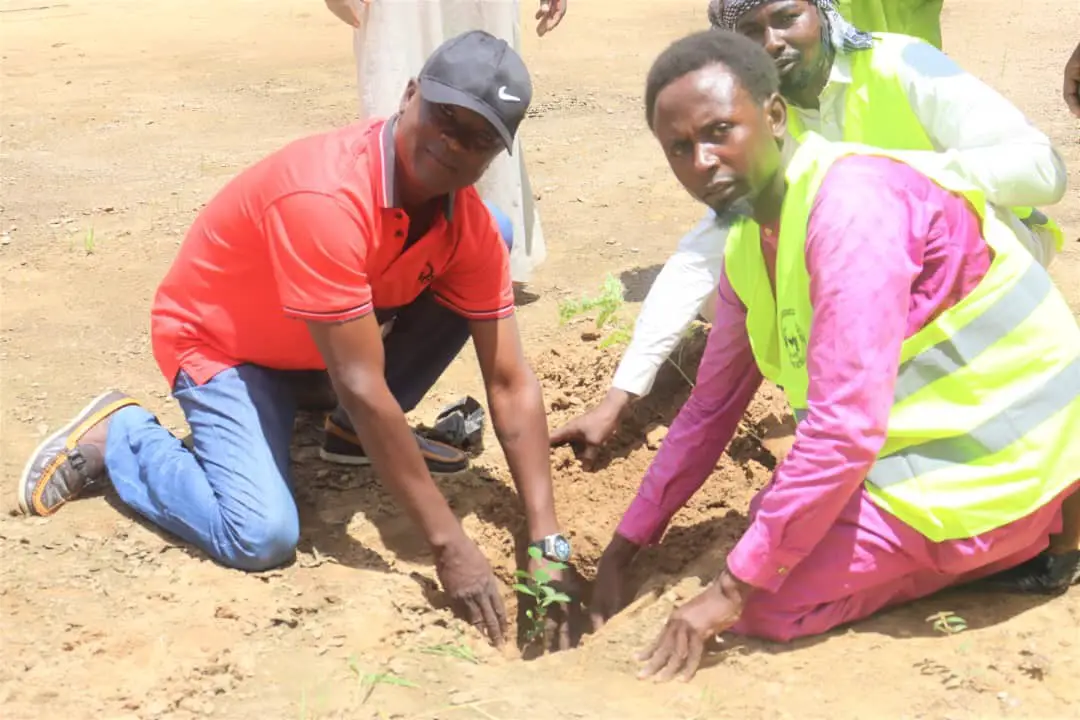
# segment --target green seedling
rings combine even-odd
[[[430,655],[453,658],[463,660],[470,663],[479,665],[480,661],[469,647],[463,644],[445,643],[421,648],[419,653]]]
[[[559,302],[559,311],[560,323],[564,324],[576,317],[595,310],[599,311],[596,318],[596,329],[602,330],[609,325],[620,326],[625,322],[618,316],[623,306],[625,289],[620,280],[613,275],[609,274],[604,279],[599,295],[592,297],[584,296],[578,299],[564,300]]]
[[[544,637],[547,615],[552,605],[569,603],[571,598],[550,585],[552,579],[551,572],[563,570],[569,567],[563,563],[546,561],[543,565],[532,572],[517,570],[514,575],[523,581],[513,585],[514,591],[535,599],[535,606],[525,611],[530,623],[526,633],[527,642],[533,642]],[[539,548],[531,547],[527,550],[531,559],[542,560],[542,553]]]
[[[307,691],[303,690],[301,694],[299,713],[299,720],[310,720],[311,716],[309,712],[307,701]]]
[[[632,336],[632,323],[623,316],[625,288],[619,279],[609,273],[604,280],[599,294],[594,297],[585,296],[578,299],[560,301],[558,308],[559,312],[560,324],[565,324],[576,317],[598,310],[595,325],[601,336],[599,347],[603,349],[612,346],[629,344]],[[673,359],[669,356],[667,360],[692,388],[694,383],[681,368],[682,345],[680,346],[678,359]],[[693,325],[683,334],[683,339],[689,336],[694,330]]]
[[[84,248],[87,255],[93,254],[96,246],[95,241],[95,235],[94,228],[90,226],[84,238]]]
[[[410,688],[418,688],[418,685],[404,678],[398,676],[391,671],[379,673],[372,673],[364,674],[354,655],[348,659],[348,666],[357,679],[358,686],[362,694],[361,704],[366,703],[379,685],[387,685]]]
[[[325,708],[326,698],[324,692],[316,692],[313,698],[307,689],[302,689],[299,705],[299,720],[312,720],[323,715],[323,709]]]
[[[926,618],[926,622],[931,623],[932,628],[938,632],[947,635],[951,635],[959,633],[967,629],[968,625],[965,619],[950,611],[941,611]]]

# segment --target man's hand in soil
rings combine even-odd
[[[598,631],[607,621],[624,607],[626,573],[640,547],[616,533],[603,554],[599,563],[597,575],[593,588],[590,606],[590,624],[593,632]]]
[[[505,616],[490,566],[480,551],[465,535],[460,523],[432,479],[400,406],[385,383],[384,354],[380,330],[374,314],[341,323],[308,322],[309,331],[325,362],[338,399],[348,414],[382,484],[394,495],[423,533],[436,558],[438,574],[445,590],[471,623],[484,626],[495,644],[502,643]]]
[[[450,599],[455,612],[486,634],[496,646],[501,646],[507,633],[506,613],[499,591],[499,585],[486,558],[472,540],[462,533],[458,539],[436,551],[436,571],[441,584]]]
[[[660,635],[650,648],[636,657],[645,665],[638,675],[639,679],[651,678],[658,682],[666,682],[677,676],[683,681],[689,681],[697,671],[704,653],[705,645],[711,638],[733,626],[739,618],[750,587],[737,580],[725,570],[718,579],[714,581],[699,595],[673,611]]]
[[[551,435],[550,442],[552,446],[572,444],[580,448],[582,461],[586,469],[594,469],[600,451],[604,444],[612,438],[618,428],[620,419],[631,398],[630,394],[612,387],[600,404],[555,430]]]
[[[534,18],[538,21],[537,28],[537,34],[541,37],[558,26],[561,22],[567,10],[567,0],[540,0],[540,4]]]
[[[1076,117],[1080,118],[1080,42],[1065,66],[1063,93],[1066,102],[1070,110]]]
[[[360,28],[360,19],[355,7],[353,0],[325,0],[325,4],[330,10],[336,16],[344,22],[356,28]],[[355,0],[358,2],[368,3],[372,0]]]

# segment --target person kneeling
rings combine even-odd
[[[498,585],[487,559],[468,537],[429,473],[454,460],[453,451],[416,438],[402,412],[416,404],[471,335],[484,379],[495,428],[523,503],[530,539],[565,563],[569,547],[557,530],[540,385],[525,361],[515,320],[507,245],[472,185],[500,152],[511,147],[533,92],[527,68],[504,41],[476,30],[444,42],[405,89],[398,114],[296,141],[243,172],[214,197],[196,220],[156,295],[152,316],[153,352],[192,430],[193,451],[188,449],[130,397],[113,391],[98,398],[33,453],[19,481],[19,504],[27,514],[51,515],[90,484],[109,478],[125,505],[229,567],[250,571],[270,569],[291,559],[299,538],[298,510],[290,488],[289,448],[298,401],[297,390],[313,372],[327,371],[342,409],[329,424],[348,442],[323,447],[356,463],[368,462],[412,517],[432,549],[440,582],[458,609],[500,643],[507,626]],[[395,325],[383,340],[391,316]]]
[[[822,633],[885,608],[1017,566],[1040,554],[1061,527],[1063,502],[1077,489],[1080,457],[1080,328],[1049,276],[973,186],[956,176],[918,163],[925,156],[826,141],[809,132],[798,145],[787,132],[787,110],[774,63],[760,45],[727,31],[708,31],[679,40],[659,56],[648,75],[646,117],[680,183],[717,213],[739,212],[726,246],[716,314],[694,391],[673,425],[600,562],[591,611],[597,627],[621,607],[624,572],[641,546],[658,541],[669,519],[707,479],[763,377],[783,388],[798,420],[794,446],[749,509],[750,524],[715,580],[700,595],[674,611],[657,641],[644,655],[643,677],[693,676],[707,640],[723,630],[781,641]]]

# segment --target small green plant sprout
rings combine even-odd
[[[363,673],[355,656],[351,656],[348,660],[348,667],[357,679],[359,689],[362,695],[361,704],[365,704],[379,685],[389,685],[416,689],[418,685],[397,675],[392,670],[380,673]]]
[[[595,322],[596,329],[603,334],[600,345],[603,348],[628,342],[631,336],[630,323],[620,315],[624,304],[625,289],[621,281],[609,273],[604,280],[599,294],[594,297],[585,296],[578,299],[564,300],[559,302],[559,312],[560,324],[564,324],[581,315],[598,310]]]
[[[84,249],[87,255],[91,255],[94,253],[96,245],[94,228],[90,226],[84,238]]]
[[[563,604],[570,603],[571,597],[549,585],[552,578],[551,571],[565,570],[568,566],[564,563],[545,561],[546,563],[531,573],[525,570],[517,570],[514,575],[524,581],[513,584],[513,589],[520,594],[532,597],[535,601],[535,606],[526,611],[526,615],[530,622],[526,635],[527,641],[532,642],[542,638],[544,634],[547,614],[551,606],[556,603]],[[531,547],[527,550],[531,559],[542,560],[542,553],[539,548]]]
[[[950,611],[941,611],[926,618],[926,622],[931,623],[932,628],[936,631],[945,635],[951,635],[959,633],[967,629],[968,625],[965,619]]]
[[[481,662],[467,645],[460,643],[443,643],[424,647],[419,650],[420,653],[429,655],[453,658],[461,660],[477,665],[481,664]]]
[[[624,306],[625,287],[620,280],[613,275],[608,274],[602,284],[600,293],[594,297],[585,296],[578,299],[560,301],[558,308],[559,312],[560,324],[565,324],[576,317],[597,310],[596,328],[601,334],[599,346],[602,349],[613,346],[628,344],[632,337],[632,323],[621,314]],[[667,360],[692,388],[695,384],[681,367],[683,343],[679,343],[678,358],[667,357]],[[694,333],[695,329],[692,324],[682,335],[683,341]]]

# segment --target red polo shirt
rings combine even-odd
[[[467,319],[499,319],[514,313],[508,251],[488,210],[472,187],[458,191],[427,233],[402,253],[410,220],[393,199],[394,150],[392,121],[375,120],[296,141],[239,174],[209,202],[190,229],[172,266],[157,291],[152,310],[152,336],[155,359],[170,385],[181,368],[201,385],[223,370],[246,362],[276,369],[326,369],[304,321],[340,322],[361,317],[376,309],[406,306],[429,286],[438,301]]]

